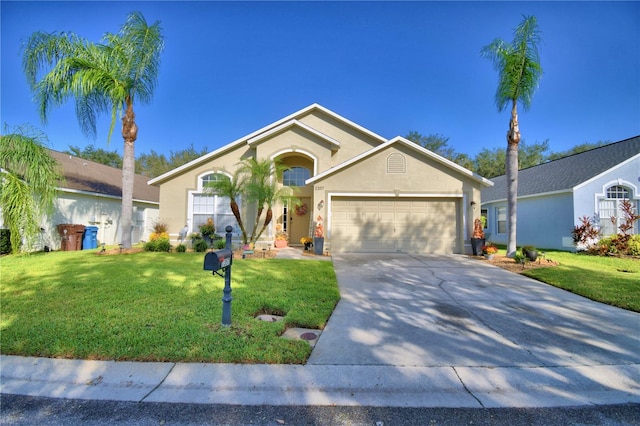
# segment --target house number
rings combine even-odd
[[[316,186],[315,185],[314,190],[324,190],[324,187],[322,186]]]

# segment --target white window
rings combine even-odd
[[[507,211],[506,207],[497,207],[496,210],[496,229],[498,234],[506,234],[507,232]]]
[[[305,181],[310,178],[310,171],[303,167],[292,167],[283,171],[283,185],[293,187],[300,187],[305,186]]]
[[[224,235],[226,226],[230,225],[237,231],[237,223],[230,206],[230,202],[229,198],[215,194],[209,189],[207,189],[209,183],[222,179],[229,179],[225,175],[217,173],[211,173],[200,178],[199,191],[191,194],[191,210],[192,228],[193,232],[198,232],[199,225],[206,223],[209,218],[213,219],[216,229],[216,233],[220,235]],[[240,206],[241,200],[236,200]]]
[[[622,202],[629,199],[634,205],[636,213],[638,210],[638,203],[632,200],[632,191],[627,187],[619,185],[610,186],[606,191],[606,198],[599,200],[599,219],[600,229],[603,235],[610,235],[618,233],[618,226],[624,222],[624,215],[622,209]],[[637,234],[637,222],[633,232]]]

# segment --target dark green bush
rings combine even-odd
[[[146,242],[143,247],[143,251],[162,252],[168,252],[172,249],[168,238],[160,238],[155,240]]]
[[[186,246],[183,244],[179,244],[176,248],[176,252],[178,252],[182,253],[186,252]]]
[[[223,239],[218,239],[214,241],[213,247],[218,250],[221,249],[225,248],[226,244],[226,241]]]
[[[197,239],[193,245],[194,250],[197,252],[206,252],[209,247],[207,243],[207,242],[202,239],[199,239],[198,241]]]
[[[0,254],[6,254],[11,253],[10,231],[9,229],[0,229]]]

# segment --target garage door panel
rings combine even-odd
[[[430,198],[418,199],[357,199],[339,198],[332,201],[332,222],[331,245],[333,251],[368,252],[450,253],[457,251],[458,208],[458,199],[434,199]]]

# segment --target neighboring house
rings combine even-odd
[[[118,244],[121,240],[120,218],[121,214],[121,202],[122,170],[49,149],[50,155],[58,162],[64,179],[60,184],[53,214],[43,226],[42,245],[59,250],[61,240],[57,230],[57,224],[74,224],[98,227],[97,237],[99,244],[105,243],[109,245]],[[134,183],[134,203],[132,241],[134,243],[147,239],[154,222],[158,219],[159,197],[158,188],[147,185],[149,178],[135,174]]]
[[[631,138],[518,171],[517,245],[533,245],[540,248],[574,250],[572,231],[580,222],[579,218],[586,216],[595,219],[604,235],[616,234],[617,230],[611,219],[612,215],[621,220],[620,206],[623,199],[630,200],[638,211],[640,196],[640,136]],[[493,178],[494,186],[482,190],[482,210],[487,216],[487,238],[496,243],[507,244],[507,188],[506,175]],[[638,233],[637,223],[634,232]]]
[[[301,237],[312,236],[318,222],[323,224],[326,250],[333,252],[463,253],[470,250],[469,240],[474,218],[480,215],[480,189],[492,185],[489,181],[456,164],[401,137],[386,139],[317,104],[313,104],[195,160],[153,179],[148,183],[160,186],[160,216],[169,222],[171,239],[176,239],[181,228],[187,224],[190,233],[210,217],[214,220],[218,233],[223,235],[226,224],[234,227],[234,241],[239,241],[239,230],[229,207],[229,200],[203,192],[204,184],[223,175],[231,176],[241,159],[276,159],[289,168],[278,179],[279,184],[293,187],[302,207],[279,205],[274,208],[274,221],[256,247],[265,248],[272,245],[277,225],[287,232],[290,244],[298,244]],[[246,205],[240,200],[245,225],[250,229],[255,221],[255,206]]]

